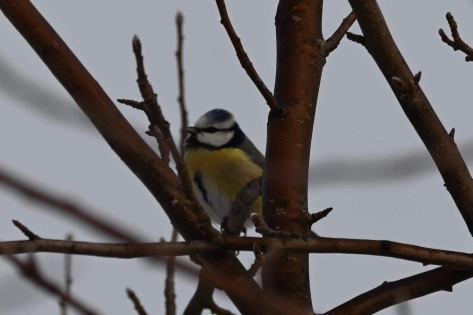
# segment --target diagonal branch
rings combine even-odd
[[[25,197],[46,206],[45,209],[70,216],[80,221],[100,233],[125,241],[136,243],[142,243],[146,238],[138,236],[119,228],[112,224],[92,214],[101,212],[100,211],[88,209],[44,190],[20,179],[0,168],[0,184],[3,184],[7,188],[11,189]],[[186,264],[179,262],[181,268],[190,274],[195,276],[197,273],[194,268]],[[34,235],[40,239],[38,236],[22,225],[25,230],[22,230],[29,238]],[[161,258],[156,258],[156,261],[162,264],[165,260]],[[27,235],[26,230],[30,231]]]
[[[324,52],[327,57],[332,51],[336,49],[347,32],[356,20],[356,14],[352,11],[342,22],[338,29],[334,32],[330,38],[325,41],[324,48]]]
[[[473,61],[473,48],[464,42],[460,36],[458,30],[458,26],[452,14],[449,11],[446,15],[446,18],[450,27],[451,32],[453,40],[454,41],[450,40],[443,30],[444,29],[439,29],[439,34],[443,42],[445,42],[448,46],[452,47],[454,51],[460,50],[467,55],[465,58],[466,61]]]
[[[217,239],[221,237],[220,233],[212,227],[209,217],[202,208],[192,199],[188,199],[182,188],[182,183],[174,173],[143,140],[126,120],[103,90],[55,31],[28,0],[0,0],[0,9],[12,24],[27,41],[92,122],[117,155],[143,183],[161,205],[173,225],[186,240],[205,239]],[[233,254],[226,252],[219,252],[199,255],[204,264],[217,276],[222,288],[241,312],[247,314],[257,314],[272,307],[265,303],[262,290],[254,280],[248,276],[246,270]]]
[[[82,302],[71,296],[64,293],[58,286],[47,279],[40,273],[36,264],[32,256],[27,263],[23,263],[22,261],[15,257],[9,255],[4,252],[0,248],[0,254],[4,255],[7,261],[8,261],[17,268],[26,279],[35,284],[41,288],[46,292],[60,298],[61,300],[66,301],[75,309],[83,314],[88,315],[98,315],[98,313],[87,306]]]
[[[409,68],[393,39],[376,0],[348,0],[355,12],[365,40],[366,48],[376,62],[381,71],[390,85],[402,108],[432,157],[445,183],[445,186],[451,195],[471,234],[473,235],[473,180],[465,163],[453,139],[448,134]]]
[[[132,302],[134,306],[136,311],[137,311],[138,315],[148,315],[148,313],[146,312],[139,299],[134,292],[134,291],[129,288],[127,288],[126,291],[127,295]]]
[[[236,33],[232,25],[226,9],[225,0],[216,0],[217,5],[221,19],[221,23],[224,27],[231,41],[236,52],[238,58],[242,66],[248,75],[260,92],[266,101],[271,110],[281,110],[281,109],[272,93],[266,86],[256,71],[253,65],[244,49],[240,39]]]
[[[446,291],[451,292],[453,285],[473,277],[473,273],[465,271],[454,270],[442,267],[393,282],[386,282],[374,289],[362,294],[347,302],[325,313],[332,315],[347,315],[351,314],[364,315],[373,314],[391,306],[436,292],[441,291]]]

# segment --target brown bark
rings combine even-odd
[[[221,236],[211,225],[208,216],[197,206],[187,199],[181,188],[179,179],[141,138],[126,120],[103,90],[49,24],[28,0],[0,0],[0,8],[13,25],[27,41],[92,122],[113,150],[148,189],[159,202],[174,226],[186,240],[201,239],[215,239]],[[221,286],[242,314],[261,314],[263,310],[267,310],[261,290],[255,281],[248,275],[246,270],[232,253],[223,252],[203,255],[199,256],[209,269],[218,277]]]
[[[322,70],[325,63],[325,59],[319,45],[323,39],[321,26],[322,18],[322,0],[307,1],[299,0],[294,1],[280,0],[276,16],[277,58],[277,65],[274,95],[284,114],[279,111],[271,111],[269,115],[266,157],[263,181],[264,219],[272,229],[279,229],[289,232],[296,232],[305,236],[309,231],[309,224],[307,208],[307,187],[311,140],[317,99]],[[263,288],[277,295],[285,296],[301,310],[312,309],[309,275],[308,254],[289,254],[272,261],[263,267]]]
[[[324,314],[331,315],[349,315],[353,314],[360,315],[366,315],[373,314],[391,306],[420,297],[439,291],[452,291],[452,286],[458,283],[473,277],[473,273],[465,271],[454,270],[442,267],[393,282],[386,282],[376,288],[356,297],[349,301],[329,311]]]
[[[450,193],[470,232],[473,236],[473,180],[453,138],[448,134],[409,68],[393,39],[376,0],[348,0],[357,16],[359,24],[364,36],[364,45],[375,61],[391,87],[403,110],[432,157],[445,183],[446,188]]]

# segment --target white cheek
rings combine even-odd
[[[233,138],[234,132],[235,131],[222,131],[213,133],[202,132],[196,135],[199,142],[217,147],[222,146],[226,144]]]

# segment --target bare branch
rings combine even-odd
[[[206,269],[202,268],[199,278],[199,283],[195,293],[185,310],[183,314],[186,315],[190,315],[201,314],[204,309],[209,309],[212,314],[223,315],[233,315],[233,313],[219,307],[214,301],[212,296],[215,288],[215,281]]]
[[[453,139],[448,134],[421,88],[417,82],[393,39],[376,0],[348,0],[357,16],[358,22],[365,38],[366,47],[390,85],[403,110],[429,152],[439,171],[444,181],[446,186],[463,218],[471,234],[473,235],[473,180],[465,163]],[[401,87],[395,84],[394,78],[399,78],[405,86]]]
[[[160,129],[155,125],[150,125],[148,131],[146,131],[146,134],[155,138],[158,144],[158,146],[160,153],[161,158],[166,165],[169,166],[170,158],[169,156],[170,152],[163,135]]]
[[[442,267],[393,282],[385,282],[376,288],[358,296],[351,300],[327,312],[324,314],[337,315],[355,314],[362,315],[373,314],[381,310],[400,303],[430,294],[439,291],[447,291],[451,292],[453,285],[473,277],[473,273],[465,271],[454,270]]]
[[[365,40],[364,36],[356,34],[349,32],[347,32],[346,35],[347,39],[348,39],[363,46],[365,46]]]
[[[236,52],[238,58],[242,66],[248,75],[260,92],[266,101],[271,110],[278,110],[285,111],[278,104],[275,98],[260,77],[256,71],[253,65],[245,51],[243,47],[240,39],[236,33],[232,25],[226,9],[225,0],[216,0],[217,5],[221,19],[221,23],[224,27],[231,41]]]
[[[448,46],[452,47],[454,51],[460,50],[467,55],[465,58],[466,61],[473,61],[473,48],[464,42],[460,36],[458,30],[458,26],[452,14],[449,11],[446,15],[446,18],[450,27],[451,32],[453,41],[448,38],[443,29],[439,29],[439,34],[443,42],[445,42]]]
[[[28,228],[18,221],[14,220],[12,220],[13,224],[24,234],[28,237],[29,240],[33,240],[42,239],[37,235],[35,234],[31,231]]]
[[[99,313],[93,310],[82,302],[71,296],[64,293],[58,286],[47,279],[40,273],[36,264],[31,255],[30,260],[26,263],[21,262],[18,258],[11,256],[0,247],[0,254],[4,255],[7,261],[8,261],[18,269],[25,278],[35,284],[41,288],[46,292],[60,298],[62,300],[66,301],[76,310],[83,314],[88,315],[98,315]]]
[[[251,209],[251,207],[257,198],[261,196],[262,183],[262,179],[263,178],[259,177],[252,180],[245,185],[240,191],[236,197],[229,215],[222,224],[222,230],[224,234],[233,235],[240,235],[245,223],[248,219]]]
[[[64,267],[65,289],[65,293],[64,291],[65,296],[70,298],[71,292],[70,294],[72,282],[72,255],[68,254],[65,254],[64,263],[65,267]],[[67,315],[67,298],[66,299],[62,299],[59,303],[61,307],[61,311],[62,315]],[[69,234],[66,238],[67,241],[72,241],[72,235]]]
[[[352,11],[342,22],[338,29],[334,32],[330,38],[325,41],[324,50],[326,51],[324,51],[326,55],[327,56],[338,47],[338,46],[350,27],[351,27],[356,20],[356,14]]]
[[[126,292],[129,298],[132,302],[136,310],[139,315],[148,315],[148,314],[145,310],[140,301],[134,292],[134,291],[127,287]]]
[[[165,283],[165,288],[164,293],[166,300],[166,315],[176,315],[176,308],[175,299],[176,297],[174,284],[175,262],[175,256],[169,256],[167,263],[167,275]],[[171,240],[172,243],[178,242],[177,241],[179,233],[174,229],[173,230]]]
[[[156,126],[162,132],[167,148],[170,152],[176,164],[177,171],[184,191],[188,199],[195,201],[196,206],[200,206],[196,200],[193,193],[191,181],[184,161],[173,139],[169,128],[169,124],[165,119],[162,113],[161,108],[157,100],[157,96],[154,92],[152,87],[148,80],[144,67],[142,52],[142,46],[138,36],[135,35],[133,39],[132,43],[137,65],[138,85],[144,101],[144,110],[150,122],[150,124]]]
[[[291,233],[283,231],[278,231],[271,229],[259,215],[255,213],[253,213],[250,217],[252,221],[255,226],[255,231],[266,237],[277,238],[289,238],[291,237],[296,238],[300,238],[301,236],[299,233],[295,232],[291,232]]]
[[[311,224],[313,224],[326,217],[333,209],[334,208],[330,207],[322,211],[312,214],[311,215]]]
[[[250,267],[248,271],[251,276],[254,277],[262,266],[263,264],[263,258],[264,260],[263,254],[261,250],[258,245],[254,244],[253,247],[253,252],[255,256],[255,260],[253,264]]]
[[[182,30],[184,18],[181,12],[178,12],[176,16],[177,38],[177,49],[175,54],[177,63],[178,71],[179,94],[178,99],[180,109],[181,117],[181,128],[180,151],[182,156],[184,153],[184,143],[188,133],[187,129],[188,127],[188,118],[185,100],[184,78],[183,61],[183,42],[184,38]]]
[[[84,67],[55,31],[36,9],[30,1],[0,0],[0,8],[6,17],[26,40],[76,102],[88,116],[100,133],[119,157],[141,181],[159,202],[172,224],[186,240],[203,239],[221,239],[221,234],[212,227],[209,217],[195,199],[183,190],[186,181],[182,182],[143,140],[126,120],[96,81]],[[259,313],[272,307],[264,302],[263,292],[255,281],[247,275],[247,271],[233,255],[227,252],[198,255],[204,263],[217,277],[222,287],[241,313]],[[171,144],[171,152],[180,168],[180,156]],[[169,130],[158,125],[166,139],[171,139]],[[155,95],[146,93],[145,104]],[[191,187],[186,187],[185,191],[192,192]],[[234,285],[238,280],[238,286]]]
[[[313,238],[263,238],[227,236],[221,240],[214,242],[201,240],[185,242],[135,243],[97,243],[44,239],[29,241],[20,241],[0,242],[0,251],[9,255],[43,252],[127,259],[148,257],[167,256],[178,256],[226,251],[253,251],[256,244],[263,252],[270,250],[287,253],[327,253],[367,255],[388,257],[458,269],[473,271],[473,256],[469,254],[445,250],[440,250],[389,241],[328,238],[323,237]]]
[[[19,179],[8,173],[4,170],[0,168],[0,184],[4,184],[6,188],[10,188],[19,193],[23,196],[41,204],[46,205],[45,209],[50,210],[71,216],[85,223],[90,227],[94,228],[96,231],[119,239],[125,241],[137,243],[142,243],[145,238],[131,234],[124,229],[120,229],[104,220],[97,217],[91,213],[100,213],[100,211],[87,209],[63,198],[54,196],[53,194],[45,191],[25,181]],[[179,262],[180,267],[192,275],[196,275],[197,273],[194,268],[186,264]],[[164,259],[156,257],[156,261],[163,263]]]

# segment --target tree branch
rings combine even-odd
[[[70,290],[71,292],[72,278],[72,256],[69,254],[65,254],[64,261],[64,271],[65,287],[65,291],[64,293],[67,298],[71,295]],[[61,309],[61,314],[63,315],[67,315],[67,299],[63,299],[59,302]],[[66,238],[67,241],[72,241],[72,236],[70,233]]]
[[[35,284],[41,288],[46,292],[60,298],[61,300],[66,301],[75,309],[81,313],[87,315],[98,315],[98,313],[87,306],[82,302],[71,296],[64,293],[58,286],[47,279],[40,273],[36,264],[32,256],[29,257],[29,261],[26,263],[21,262],[18,258],[14,257],[3,251],[3,248],[0,248],[0,254],[4,256],[6,259],[8,261],[17,268],[26,279]]]
[[[220,233],[212,227],[209,217],[197,203],[187,197],[182,188],[181,182],[172,171],[141,138],[118,110],[103,90],[49,24],[28,0],[0,0],[0,8],[4,14],[35,51],[90,119],[114,151],[142,182],[157,200],[170,219],[171,223],[186,240],[205,239],[217,239],[221,237]],[[265,310],[272,308],[264,302],[263,292],[256,282],[248,275],[246,270],[233,254],[226,252],[198,255],[204,263],[217,277],[222,288],[241,312],[245,314],[258,314]]]
[[[376,240],[367,240],[328,238],[321,237],[308,239],[298,238],[264,238],[227,236],[220,241],[212,242],[202,240],[183,242],[135,243],[97,243],[44,239],[21,241],[0,242],[0,252],[11,255],[44,252],[128,259],[137,258],[165,256],[180,256],[223,251],[253,251],[256,244],[264,253],[270,250],[283,253],[316,253],[349,254],[389,257],[427,264],[443,266],[458,269],[473,271],[473,256],[465,253],[434,249],[390,241]]]
[[[186,107],[185,96],[184,81],[183,58],[183,41],[184,39],[182,29],[184,18],[181,12],[178,12],[175,19],[177,30],[177,49],[175,54],[177,63],[178,72],[179,94],[178,99],[181,116],[181,128],[180,151],[182,156],[184,153],[184,143],[188,133],[187,129],[188,127],[188,117]]]
[[[222,225],[222,229],[224,234],[231,235],[240,235],[246,221],[248,220],[251,209],[251,207],[257,198],[261,196],[262,183],[262,179],[263,178],[259,177],[252,180],[245,185],[240,191],[236,197],[229,215],[224,221]]]
[[[454,51],[460,50],[467,55],[465,58],[466,61],[473,61],[473,48],[464,42],[460,36],[458,30],[458,26],[452,14],[449,11],[446,15],[446,18],[450,27],[451,32],[453,40],[454,41],[450,40],[443,30],[444,29],[439,29],[439,34],[443,42],[445,42],[448,46],[452,47]]]
[[[332,315],[347,315],[351,314],[364,315],[372,314],[394,305],[420,297],[439,291],[452,291],[452,286],[473,277],[473,273],[465,271],[454,270],[442,267],[393,282],[385,282],[380,286],[361,295],[325,313]]]
[[[99,218],[91,213],[100,213],[100,211],[87,209],[63,198],[55,196],[51,193],[47,192],[32,184],[21,180],[11,174],[0,168],[0,184],[3,184],[7,188],[11,189],[25,197],[41,204],[45,205],[44,209],[51,210],[68,215],[84,223],[98,232],[114,237],[121,240],[136,243],[143,243],[145,238],[125,231],[125,229],[120,229],[104,220]],[[180,268],[185,271],[190,275],[197,275],[195,268],[181,262],[178,262]],[[28,237],[33,236],[41,239],[22,224],[20,223],[23,228],[22,232]],[[164,259],[157,257],[154,259],[163,265]],[[26,230],[29,231],[27,235]]]
[[[238,58],[242,66],[248,75],[260,92],[266,101],[271,110],[282,110],[273,95],[264,83],[256,71],[253,65],[245,51],[243,47],[240,39],[236,33],[232,25],[226,9],[225,0],[216,0],[216,2],[221,19],[221,23],[224,27],[231,41],[236,52]]]
[[[343,38],[349,29],[353,24],[356,20],[356,14],[352,11],[342,22],[338,29],[334,32],[330,38],[326,40],[323,46],[326,57],[333,51],[337,48]]]
[[[471,234],[473,235],[473,181],[466,165],[454,141],[448,134],[421,88],[415,79],[394,41],[378,5],[375,0],[349,0],[356,15],[365,39],[366,48],[376,62],[392,89],[402,108],[432,157],[444,181],[446,186],[457,206]],[[396,82],[404,84],[399,86]]]
[[[215,289],[215,281],[206,269],[202,267],[199,277],[199,283],[195,293],[183,313],[185,315],[194,315],[201,314],[204,309],[209,309],[212,314],[223,315],[232,315],[234,314],[219,307],[213,300],[213,293]]]
[[[129,288],[127,288],[126,291],[127,295],[132,302],[135,308],[135,309],[139,315],[148,315],[148,314],[145,310],[140,301],[134,292],[134,291]]]
[[[176,309],[175,298],[176,298],[174,282],[175,264],[176,260],[175,256],[169,256],[167,262],[167,274],[165,284],[165,288],[164,293],[166,301],[165,300],[166,310],[166,315],[176,315]],[[177,241],[179,233],[174,229],[173,230],[171,240],[172,243],[178,242]]]

